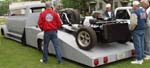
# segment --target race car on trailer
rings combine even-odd
[[[131,57],[135,55],[134,50],[133,44],[129,42],[126,42],[130,39],[129,38],[130,35],[128,31],[127,24],[122,24],[118,22],[114,21],[108,21],[96,19],[92,17],[93,19],[87,17],[84,19],[85,18],[80,19],[80,15],[77,11],[73,10],[67,9],[60,11],[60,15],[63,22],[62,28],[58,31],[58,37],[62,54],[63,57],[70,60],[86,65],[92,67],[94,67],[112,62]],[[1,26],[1,32],[4,37],[15,40],[22,43],[36,48],[40,50],[42,50],[43,46],[43,33],[39,28],[37,25],[38,18],[41,11],[45,9],[45,5],[46,4],[35,1],[31,2],[29,2],[15,3],[11,4],[9,8],[10,12],[9,16],[6,17],[6,22],[5,24]],[[51,43],[50,44],[48,49],[50,54],[55,54],[54,48],[53,47]],[[106,43],[98,43],[100,42],[108,42]],[[122,32],[119,35],[118,31]],[[127,37],[122,37],[122,34]],[[116,43],[120,42],[125,44]],[[87,23],[91,25],[86,25]],[[118,35],[118,37],[115,36]],[[118,42],[113,42],[116,41]]]
[[[69,9],[68,8],[65,12],[65,10],[61,12],[60,16],[61,16],[63,23],[67,23],[74,29],[68,29],[68,27],[66,28],[66,26],[62,28],[65,28],[68,30],[74,31],[72,32],[75,33],[75,36],[77,44],[79,47],[80,48],[85,50],[89,50],[93,48],[97,43],[98,42],[104,43],[108,43],[115,42],[124,43],[124,44],[130,40],[131,38],[130,29],[129,31],[128,23],[125,21],[120,21],[112,20],[107,18],[103,18],[101,15],[100,11],[97,11],[93,12],[93,17],[91,19],[83,18],[81,22],[79,21],[80,17],[78,13],[74,12],[74,15],[70,13],[73,13],[73,10]],[[75,27],[71,24],[70,24],[72,20],[76,20],[71,23],[76,24],[78,25]],[[83,21],[85,21],[88,20],[88,26],[87,24],[86,26],[87,23]],[[122,23],[122,22],[126,22],[127,23]]]

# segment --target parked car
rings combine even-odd
[[[96,44],[97,46],[97,42],[106,43],[114,42],[125,43],[130,40],[131,42],[131,36],[129,28],[130,20],[131,11],[132,7],[119,7],[115,9],[115,20],[113,21],[103,20],[106,18],[100,19],[95,19],[91,16],[85,17],[85,19],[83,25],[77,32],[76,39],[76,41],[78,45],[81,49],[88,50],[92,49]]]

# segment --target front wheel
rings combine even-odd
[[[4,31],[1,27],[1,33],[4,37]]]
[[[76,42],[80,49],[87,50],[89,50],[93,48],[97,43],[97,37],[96,33],[92,28],[83,26],[83,27],[80,28],[77,32],[76,38]]]

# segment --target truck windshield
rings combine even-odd
[[[37,13],[45,10],[45,7],[33,7],[35,8],[31,8],[31,12],[33,13]]]
[[[127,10],[118,10],[116,14],[116,19],[130,19],[129,12],[128,14]]]

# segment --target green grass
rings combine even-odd
[[[43,54],[36,49],[28,46],[26,46],[22,45],[22,44],[12,40],[4,38],[1,34],[0,32],[0,68],[89,68],[89,67],[76,63],[75,62],[64,59],[63,64],[58,64],[57,62],[57,58],[55,56],[51,55],[47,58],[49,59],[48,63],[44,64],[39,62],[40,58],[41,60],[42,55]],[[119,61],[104,65],[96,67],[97,68],[150,68],[150,60],[148,61],[143,61],[145,62],[141,65],[136,65],[130,64],[130,61],[134,59],[132,58],[128,58],[130,59],[127,59]]]
[[[57,60],[55,56],[49,56],[48,59],[49,59],[48,63],[44,64],[40,63],[39,60],[41,59],[42,55],[43,54],[36,49],[31,47],[25,46],[19,43],[5,38],[1,36],[0,37],[0,68],[70,68],[70,67],[75,68],[79,68],[83,67],[73,62],[68,61],[64,59],[63,64],[59,64],[58,65]]]

